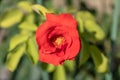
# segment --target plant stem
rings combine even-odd
[[[119,10],[120,4],[119,6],[120,0],[115,0],[115,5],[113,17],[113,24],[111,30],[111,53],[109,59],[110,57],[110,70],[111,76],[113,79],[114,76],[113,75],[114,69],[115,71],[114,64],[114,57],[116,50],[115,51],[116,45],[116,41],[115,43],[117,35],[118,22],[119,14]]]
[[[119,9],[120,5],[118,4],[120,4],[120,0],[115,0],[115,7],[113,17],[113,24],[111,30],[111,40],[114,41],[116,40],[117,34],[118,23],[119,13]]]

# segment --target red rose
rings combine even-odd
[[[39,27],[36,32],[36,38],[39,49],[39,55],[40,61],[45,62],[51,64],[57,65],[65,61],[66,60],[70,60],[74,59],[77,54],[78,54],[81,47],[81,43],[79,37],[79,35],[77,29],[77,23],[75,19],[69,14],[61,14],[57,15],[53,14],[46,14],[46,16],[47,20],[42,24]]]

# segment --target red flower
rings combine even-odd
[[[70,60],[74,59],[77,54],[78,54],[81,47],[81,43],[79,37],[79,35],[77,29],[77,23],[75,19],[69,14],[61,14],[57,15],[53,14],[46,14],[46,16],[47,20],[42,24],[39,27],[36,32],[36,38],[39,49],[39,55],[40,61],[45,62],[51,64],[57,65],[65,61],[66,60]]]

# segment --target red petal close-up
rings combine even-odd
[[[57,15],[49,13],[47,13],[46,16],[46,21],[39,26],[36,32],[36,39],[39,49],[39,59],[42,63],[43,62],[50,64],[53,64],[57,66],[58,65],[62,63],[66,60],[71,60],[75,58],[81,49],[81,43],[77,28],[77,21],[69,14],[61,14]]]

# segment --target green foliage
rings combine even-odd
[[[82,65],[86,63],[90,56],[89,44],[87,42],[83,41],[82,42],[83,46],[82,44],[82,50],[80,54],[80,65]]]
[[[56,68],[57,67],[52,64],[42,63],[41,65],[42,69],[49,73],[51,73],[55,71]]]
[[[105,36],[105,34],[98,24],[97,25],[94,21],[90,20],[87,20],[85,23],[85,29],[89,32],[94,33],[95,38],[98,40],[103,40]]]
[[[82,34],[84,31],[84,23],[81,18],[80,19],[77,15],[78,25],[79,25],[78,29]]]
[[[96,69],[98,73],[103,73],[107,71],[108,71],[108,61],[107,57],[102,54],[101,53],[102,57],[102,62],[99,66],[98,65]]]
[[[76,16],[77,19],[82,19],[83,21],[90,20],[95,21],[95,18],[90,12],[86,11],[81,11],[77,13]],[[78,20],[78,22],[79,22],[79,21]]]
[[[27,42],[27,40],[29,36],[30,35],[19,34],[15,35],[12,39],[11,37],[9,48],[9,51],[13,50],[15,48],[22,43],[24,43],[26,40]]]
[[[52,13],[51,12],[41,5],[36,5],[38,4],[32,6],[32,8],[39,14],[41,14],[45,16],[47,12],[48,13]]]
[[[8,28],[14,25],[15,24],[19,23],[21,20],[23,16],[23,14],[20,10],[16,9],[13,9],[11,10],[5,13],[7,14],[3,15],[3,18],[0,23],[1,23],[0,26],[0,27],[4,28]]]
[[[6,63],[7,66],[10,71],[14,71],[17,67],[20,61],[20,60],[24,53],[26,48],[26,45],[24,44],[22,44],[19,46],[13,51],[9,53],[8,54],[7,58]]]
[[[100,65],[102,63],[102,59],[101,52],[96,46],[92,45],[90,47],[90,52],[94,62],[96,67]]]
[[[6,28],[8,28],[21,21],[21,20],[24,14],[25,19],[24,17],[23,21],[19,24],[18,25],[19,30],[20,28],[20,33],[12,37],[10,41],[9,47],[9,51],[7,56],[8,58],[6,62],[7,63],[7,67],[12,71],[14,71],[16,68],[22,56],[19,55],[23,54],[21,50],[21,52],[16,51],[18,52],[13,52],[19,49],[18,47],[23,44],[25,44],[27,46],[24,51],[25,52],[26,50],[26,55],[28,55],[28,58],[33,62],[31,63],[36,64],[38,61],[38,51],[35,39],[36,38],[31,36],[34,36],[34,32],[36,31],[37,27],[35,23],[34,24],[35,20],[35,15],[33,13],[32,6],[30,2],[24,1],[22,1],[18,3],[17,6],[19,8],[15,8],[11,9],[9,12],[8,11],[6,15],[5,13],[5,18],[4,16],[1,22],[1,27]],[[34,5],[34,7],[37,7],[44,15],[47,10],[48,13],[47,9],[46,9],[42,6],[38,5]],[[14,53],[18,53],[16,54],[15,55],[15,56],[19,56],[19,57],[16,63],[13,59],[11,59],[13,55],[14,58],[14,54]],[[13,63],[11,62],[15,63],[16,64],[11,64]],[[7,61],[9,61],[10,59],[10,62]],[[12,65],[12,68],[11,66]]]
[[[80,33],[81,33],[85,32],[85,36],[90,36],[90,39],[92,36],[95,37],[95,39],[99,41],[104,39],[105,35],[104,31],[102,30],[100,26],[96,23],[95,18],[93,15],[86,11],[80,11],[82,12],[78,12],[76,15],[76,18],[78,22],[79,26],[78,26]],[[85,31],[88,31],[89,33],[87,35]],[[91,33],[92,35],[93,36],[90,35]]]
[[[108,61],[107,57],[105,57],[101,51],[94,45],[90,45],[86,42],[83,40],[83,45],[82,50],[80,56],[80,65],[82,65],[86,63],[90,56],[92,58],[96,68],[96,71],[99,73],[103,73],[107,71],[108,69],[107,70],[108,66]]]
[[[52,64],[48,64],[45,70],[48,72],[53,72],[55,70],[55,66]]]
[[[96,67],[97,72],[101,73],[106,71],[108,69],[106,69],[108,62],[107,58],[103,55],[103,53],[97,48],[98,47],[94,45],[90,45],[89,42],[93,43],[103,40],[105,38],[105,34],[101,27],[97,24],[94,16],[90,13],[86,11],[81,11],[76,14],[76,18],[78,22],[78,26],[79,32],[82,38],[82,50],[80,54],[80,66],[86,63],[90,56],[92,58],[94,63]]]
[[[91,51],[92,52],[90,52],[93,59],[94,63],[96,67],[97,72],[102,73],[106,72],[108,69],[108,60],[99,49],[95,46],[91,45],[90,47]]]
[[[32,12],[32,7],[30,6],[32,6],[30,2],[26,1],[22,1],[18,3],[17,6],[24,12],[28,12],[28,13]]]
[[[30,37],[27,42],[27,53],[26,53],[34,65],[35,64],[38,62],[38,50],[37,45],[35,39],[35,37]]]
[[[58,65],[60,66],[57,66],[55,71],[53,75],[53,80],[66,80],[66,76],[64,67],[62,65]]]
[[[29,12],[26,16],[24,21],[31,23],[34,23],[35,17],[34,13],[32,11],[30,14]]]
[[[66,60],[64,63],[65,68],[69,71],[72,72],[75,70],[76,65],[74,59],[73,61],[71,60]]]
[[[20,30],[21,29],[33,31],[36,31],[37,27],[34,23],[30,23],[30,22],[25,21],[23,22],[19,25]]]
[[[94,34],[95,33],[85,32],[81,35],[85,41],[89,43],[90,42],[94,43],[98,41],[98,39],[97,41],[94,35]]]

